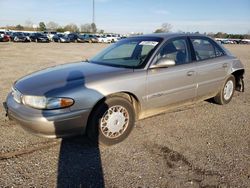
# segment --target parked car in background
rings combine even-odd
[[[29,36],[32,42],[50,42],[49,38],[45,35],[41,33],[33,33]]]
[[[118,35],[112,34],[108,34],[104,36],[106,37],[113,43],[118,41],[119,39],[120,41],[120,37]]]
[[[99,43],[111,43],[111,40],[104,36],[96,35],[96,37]]]
[[[52,37],[52,41],[54,42],[65,43],[69,43],[70,42],[70,38],[66,35],[60,34],[56,34]]]
[[[221,41],[223,45],[224,44],[235,44],[236,42],[232,40],[226,39],[228,40],[223,40]]]
[[[51,42],[52,41],[54,40],[52,38],[58,33],[56,32],[50,32],[47,34],[47,36]]]
[[[24,34],[25,33],[19,32],[14,32],[13,34],[12,32],[11,39],[13,42],[30,42]]]
[[[0,37],[1,37],[0,41],[2,42],[6,42],[11,41],[10,33],[4,31],[0,31]]]
[[[89,34],[86,34],[82,35],[84,38],[84,42],[91,43],[98,43],[98,40],[96,36],[94,35]]]
[[[75,33],[72,33],[68,34],[68,36],[69,40],[70,38],[70,42],[80,42],[78,41],[79,35],[80,34]]]
[[[122,36],[121,35],[120,40],[122,39],[125,39],[129,37],[126,36]]]
[[[85,42],[85,38],[84,35],[81,35],[79,34],[76,42],[83,43]]]
[[[30,39],[31,33],[26,33],[28,32],[24,33],[25,37],[26,35],[27,41],[31,42],[31,37]]]
[[[250,39],[242,39],[240,42],[240,44],[250,44]]]
[[[242,92],[244,91],[243,75],[245,70],[241,62],[227,50],[212,39],[203,35],[189,34],[173,34],[155,34],[132,37],[121,40],[105,49],[88,61],[62,65],[50,68],[31,74],[16,81],[4,104],[8,116],[21,124],[25,129],[41,136],[50,137],[64,137],[86,133],[92,139],[106,145],[115,144],[125,139],[129,134],[134,126],[134,121],[164,112],[167,110],[211,98],[217,103],[223,105],[230,102],[236,90]]]

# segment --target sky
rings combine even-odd
[[[172,31],[177,32],[181,31],[188,32],[194,32],[199,31],[200,33],[207,32],[224,32],[238,34],[243,34],[250,33],[250,0],[164,0],[95,0],[95,22],[98,29],[102,29],[106,32],[123,33],[140,32],[147,33],[151,33],[160,28],[163,23],[169,23],[173,26]],[[19,24],[24,25],[28,21],[37,24],[42,21],[46,23],[53,21],[61,25],[72,23],[79,25],[92,22],[92,0],[0,0],[0,26],[13,25]]]

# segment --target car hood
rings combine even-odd
[[[65,88],[66,85],[68,89],[77,87],[84,86],[85,83],[102,80],[108,77],[116,76],[128,73],[133,71],[133,69],[120,68],[89,63],[85,62],[76,62],[78,63],[73,63],[62,65],[57,66],[49,68],[33,73],[22,78],[17,81],[16,82],[14,87],[20,91],[21,93],[26,95],[47,96],[56,94],[52,92],[59,88]]]

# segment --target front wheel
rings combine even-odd
[[[91,115],[90,119],[88,123],[87,134],[92,140],[98,143],[105,145],[112,145],[120,142],[124,140],[128,136],[132,129],[134,125],[135,119],[135,114],[134,109],[130,101],[124,98],[118,97],[107,98],[103,103],[96,107]]]
[[[222,105],[226,104],[230,102],[233,96],[235,89],[235,79],[233,75],[230,75],[227,79],[220,91],[214,98],[215,102]]]

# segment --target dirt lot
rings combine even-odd
[[[236,93],[230,104],[222,106],[204,101],[198,104],[137,122],[135,128],[130,136],[124,142],[107,148],[92,146],[87,139],[77,138],[62,140],[46,139],[37,137],[25,132],[14,122],[10,122],[5,118],[3,108],[0,109],[0,187],[103,187],[229,187],[250,187],[250,76],[250,45],[231,45],[226,47],[241,59],[246,69],[245,81],[246,93]],[[25,44],[7,43],[0,43],[0,101],[3,102],[12,85],[15,80],[31,72],[47,67],[69,62],[77,61],[88,58],[107,45],[99,44],[41,44],[29,43]]]

